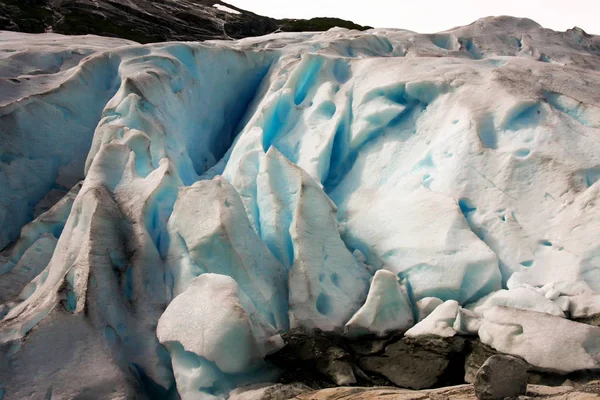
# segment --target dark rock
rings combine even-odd
[[[600,327],[600,314],[596,315],[595,315],[587,317],[574,319],[577,322]]]
[[[373,355],[384,352],[387,345],[394,342],[399,340],[401,338],[381,339],[376,339],[360,338],[362,339],[348,341],[348,345],[353,353],[356,355],[361,356]]]
[[[394,385],[407,388],[418,389],[437,386],[454,385],[463,383],[465,359],[464,359],[465,339],[460,337],[447,338],[431,337],[377,339],[379,338],[363,338],[359,340],[350,340],[344,336],[299,330],[293,330],[282,335],[286,346],[278,352],[269,356],[268,360],[285,371],[279,383],[302,382],[316,389],[345,385],[380,386],[389,386]]]
[[[281,335],[286,345],[283,349],[267,358],[272,363],[286,371],[280,382],[303,382],[314,388],[330,387],[336,385],[347,385],[356,383],[356,378],[353,370],[352,355],[344,346],[341,338],[316,332],[309,332],[299,329],[295,329]]]
[[[478,371],[489,358],[499,353],[491,347],[485,344],[481,343],[479,339],[477,339],[469,342],[465,359],[465,372],[464,381],[471,384],[475,383],[476,375]]]
[[[332,388],[337,386],[352,385],[368,387],[377,386],[396,386],[413,389],[420,389],[458,385],[468,382],[475,383],[477,372],[489,358],[499,354],[495,349],[482,343],[477,339],[461,337],[443,338],[433,336],[410,338],[393,337],[385,339],[370,337],[352,340],[342,335],[308,331],[295,329],[282,335],[286,346],[278,352],[269,356],[268,360],[283,370],[279,383],[286,384],[301,382],[314,389]],[[580,371],[567,375],[539,370],[522,360],[528,373],[529,384],[559,386],[569,379],[578,386],[600,377],[599,371]]]
[[[176,0],[139,0],[128,2],[117,0],[0,0],[0,29],[33,33],[40,33],[51,30],[56,33],[76,35],[93,34],[127,39],[142,43],[169,41],[195,41],[213,39],[236,39],[267,34],[277,31],[314,31],[327,30],[332,27],[339,26],[363,30],[367,28],[344,20],[323,18],[308,20],[278,20],[258,15],[218,0],[192,0],[184,2]],[[236,12],[228,12],[217,9],[214,5],[225,6]]]
[[[357,382],[353,370],[350,354],[346,351],[339,347],[332,346],[327,349],[325,353],[325,359],[318,361],[316,365],[318,371],[330,377],[335,384],[339,386],[351,385]]]
[[[506,355],[494,355],[487,360],[477,372],[474,386],[476,395],[479,400],[502,400],[506,398],[514,398],[527,393],[527,383],[528,379],[527,364],[517,358]]]
[[[465,345],[465,340],[459,337],[449,338],[427,337],[405,338],[387,346],[384,353],[380,355],[361,357],[358,364],[365,372],[380,374],[398,386],[414,389],[422,389],[445,384],[462,383],[462,364],[464,360],[462,355]]]

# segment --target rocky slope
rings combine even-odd
[[[170,41],[191,41],[213,39],[236,39],[267,34],[277,31],[323,31],[335,26],[361,30],[366,28],[348,21],[332,18],[317,18],[309,20],[275,19],[261,16],[220,1],[210,0],[132,0],[125,1],[107,0],[0,0],[0,30],[7,30],[33,33],[52,32],[71,35],[93,34],[127,39],[142,43]]]

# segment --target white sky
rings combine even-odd
[[[377,27],[401,28],[423,33],[432,33],[471,23],[479,18],[494,15],[506,15],[531,18],[545,27],[561,31],[577,26],[589,33],[600,34],[600,0],[426,0],[249,0],[223,0],[239,7],[259,14],[277,18],[308,18],[320,16],[328,16],[351,20],[359,24]]]

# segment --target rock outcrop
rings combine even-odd
[[[51,32],[74,35],[94,34],[103,36],[118,37],[142,43],[169,41],[192,41],[216,39],[235,39],[268,34],[277,31],[324,31],[336,26],[362,30],[367,28],[348,21],[334,18],[316,18],[309,20],[286,19],[280,20],[258,15],[219,0],[191,0],[187,1],[167,0],[137,0],[133,2],[126,2],[115,0],[66,0],[62,1],[40,0],[0,0],[0,30],[7,30],[31,33]]]

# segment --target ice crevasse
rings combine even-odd
[[[482,342],[548,370],[600,369],[600,328],[571,321],[600,313],[600,212],[597,204],[600,193],[600,38],[575,29],[560,33],[545,29],[532,21],[499,16],[433,35],[379,29],[362,32],[334,29],[324,33],[278,34],[231,42],[139,44],[118,39],[0,33],[0,339],[0,392],[6,399],[56,394],[68,399],[84,392],[102,397],[167,396],[177,391],[183,399],[225,398],[233,388],[277,378],[263,357],[283,346],[279,333],[295,327],[352,334],[479,334]],[[538,343],[540,337],[556,343],[561,332],[571,332],[567,362],[557,365]]]

